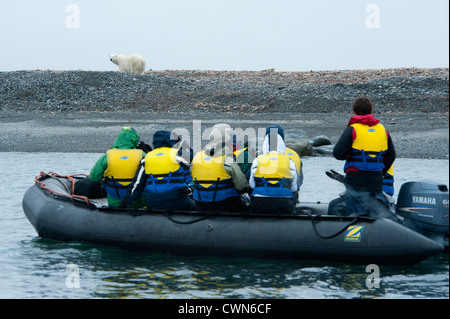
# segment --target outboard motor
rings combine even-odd
[[[441,244],[448,250],[449,224],[449,192],[446,184],[439,184],[431,182],[407,182],[402,185],[398,197],[396,209],[396,214],[399,220],[403,222],[406,226]]]

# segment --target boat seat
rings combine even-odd
[[[107,198],[106,197],[104,198],[94,199],[90,199],[90,203],[94,205],[98,208],[107,208],[108,206]]]

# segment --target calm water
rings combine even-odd
[[[285,298],[293,299],[308,298],[320,299],[339,298],[449,298],[449,270],[448,255],[440,255],[415,266],[401,267],[380,267],[381,280],[379,288],[367,289],[366,284],[366,267],[334,263],[246,260],[248,259],[183,258],[158,254],[134,254],[115,249],[77,243],[62,243],[39,238],[23,213],[21,203],[24,192],[33,184],[35,176],[41,171],[63,174],[87,173],[101,154],[25,153],[0,153],[0,169],[3,177],[0,186],[0,205],[1,209],[0,228],[0,298],[164,298],[168,299],[187,298]],[[342,163],[330,158],[305,158],[304,163],[305,180],[300,196],[305,201],[328,201],[344,190],[343,186],[325,176],[324,171],[330,169],[341,171]],[[449,160],[426,160],[398,159],[396,163],[396,192],[404,181],[430,179],[449,185]],[[71,273],[66,270],[71,263],[78,267],[80,276],[79,288],[68,288],[65,281]],[[427,179],[423,175],[423,171],[427,172]]]

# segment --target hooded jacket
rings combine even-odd
[[[218,202],[223,201],[230,197],[240,197],[240,193],[244,193],[248,188],[248,183],[246,178],[240,167],[235,161],[232,149],[236,141],[236,133],[226,124],[218,124],[213,127],[210,136],[210,143],[206,145],[202,151],[196,154],[193,160],[192,173],[192,177],[194,180],[194,200],[202,202]],[[202,181],[205,183],[197,183],[197,181]],[[206,182],[211,181],[211,183]]]
[[[129,150],[136,149],[139,143],[140,139],[139,135],[134,129],[128,128],[124,128],[119,134],[112,146],[110,150]],[[93,182],[99,182],[103,180],[108,169],[108,153],[100,157],[99,159],[91,170],[89,178]],[[111,207],[118,207],[122,201],[122,199],[118,199],[108,194],[108,205]],[[140,159],[146,155],[142,151],[142,155]]]

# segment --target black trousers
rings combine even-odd
[[[284,198],[262,197],[255,197],[257,196],[251,198],[251,203],[250,205],[252,214],[277,214],[279,215],[294,214],[296,205],[294,198]]]

